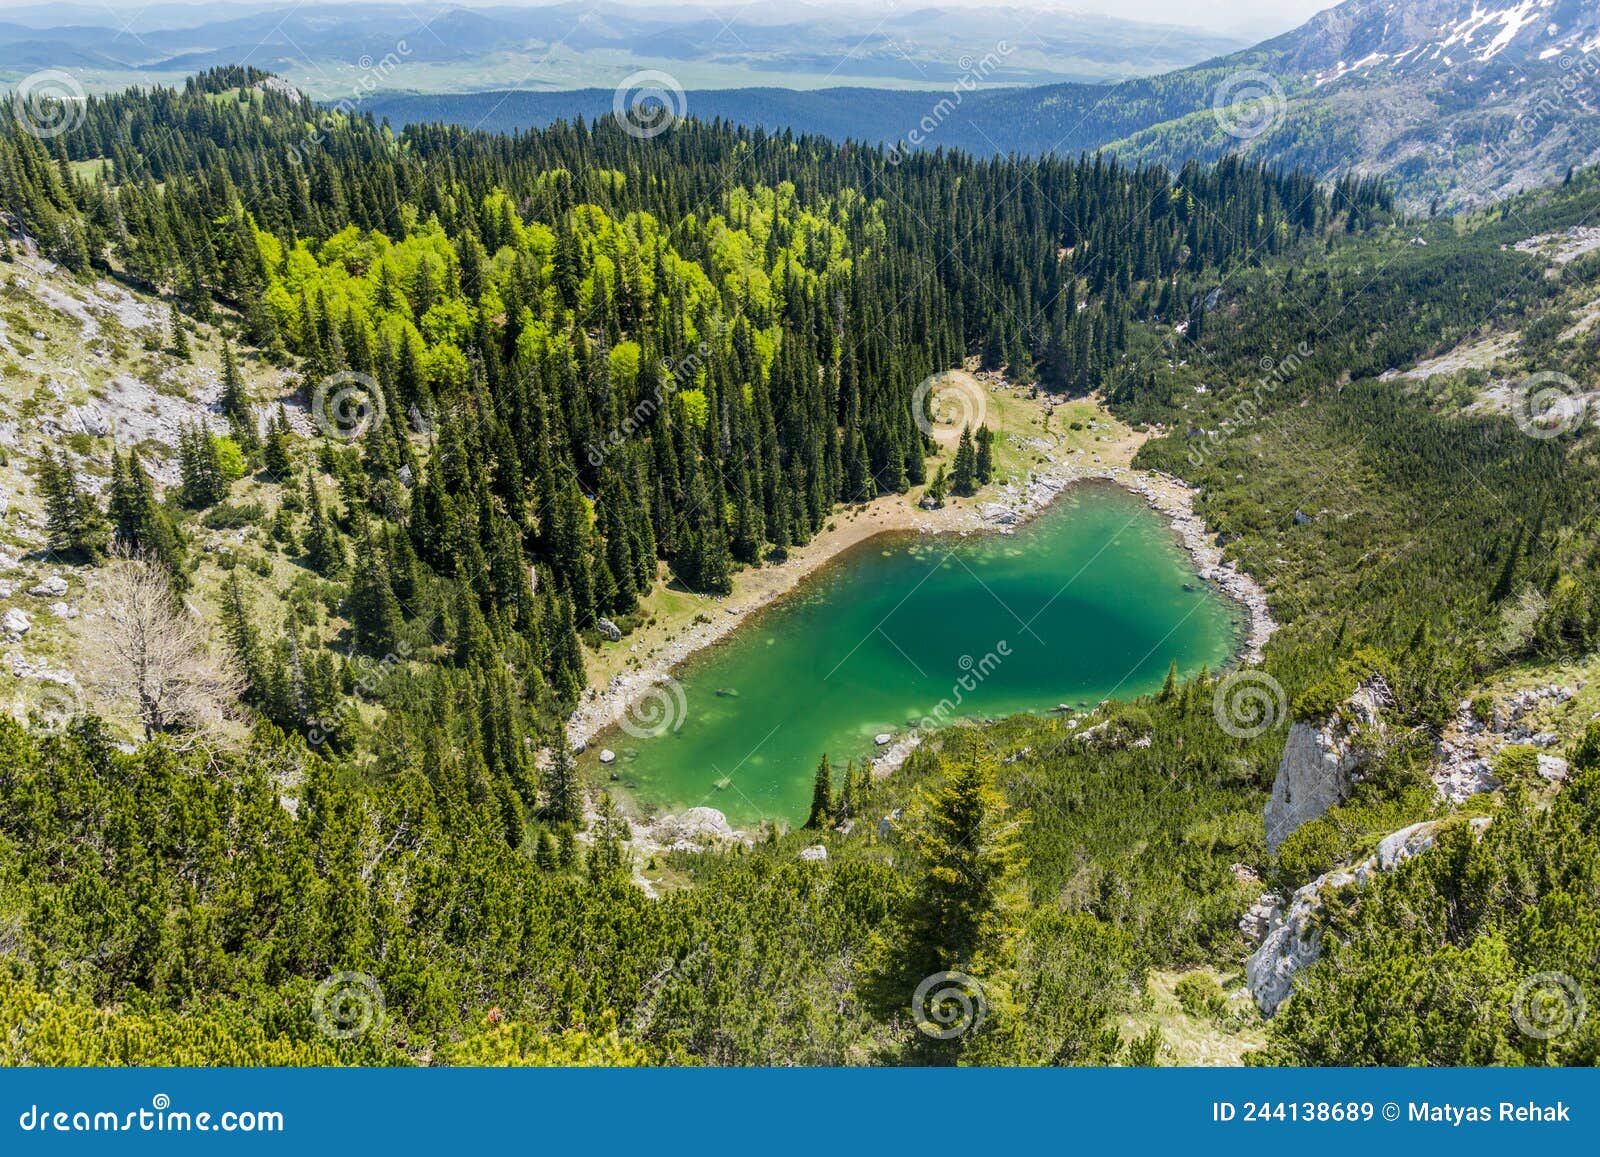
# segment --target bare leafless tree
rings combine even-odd
[[[171,731],[200,732],[217,726],[243,690],[242,678],[228,665],[211,656],[203,623],[175,596],[164,567],[144,557],[124,554],[114,558],[102,572],[101,591],[106,603],[109,672],[108,689],[113,696],[135,705],[146,739]]]

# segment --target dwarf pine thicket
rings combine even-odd
[[[1257,896],[1238,867],[1292,887],[1437,809],[1425,768],[1434,731],[1494,671],[1586,653],[1600,636],[1590,437],[1528,439],[1504,415],[1462,404],[1482,382],[1380,380],[1508,314],[1527,318],[1522,368],[1592,370],[1595,347],[1556,323],[1600,271],[1579,260],[1554,277],[1511,242],[1581,218],[1600,198],[1592,175],[1472,219],[1400,222],[1382,185],[1350,178],[1331,186],[1229,160],[1172,174],[1098,158],[992,161],[929,153],[892,164],[877,150],[689,122],[640,141],[609,120],[507,136],[328,117],[247,69],[218,69],[187,85],[93,99],[74,129],[44,144],[8,123],[0,133],[0,205],[46,254],[78,273],[124,278],[232,335],[229,356],[291,366],[311,400],[356,382],[364,421],[322,409],[323,437],[301,439],[278,413],[260,428],[237,381],[223,383],[233,436],[184,433],[181,486],[157,495],[137,455],[117,455],[105,505],[78,489],[71,447],[40,463],[56,548],[89,562],[120,546],[159,560],[177,588],[214,561],[185,548],[186,528],[221,511],[240,471],[263,471],[282,485],[272,538],[299,576],[283,591],[236,567],[217,607],[255,724],[243,751],[157,740],[129,753],[94,719],[48,737],[0,721],[0,1004],[24,1029],[0,1042],[12,1063],[1154,1063],[1161,1036],[1124,1031],[1151,971],[1239,961],[1238,913]],[[1068,742],[1061,720],[1017,719],[945,732],[887,781],[851,780],[852,821],[718,855],[664,854],[683,884],[652,900],[629,881],[627,845],[606,799],[590,827],[560,726],[584,687],[583,642],[603,615],[623,625],[664,567],[691,589],[713,591],[818,533],[835,507],[926,481],[929,450],[909,406],[918,382],[969,357],[1055,392],[1099,391],[1128,420],[1162,425],[1138,461],[1202,485],[1201,513],[1268,589],[1282,624],[1266,665],[1308,717],[1375,670],[1395,689],[1393,740],[1350,801],[1267,856],[1259,821],[1283,732],[1238,739],[1216,727],[1209,674],[1107,709],[1100,743]],[[1567,920],[1597,868],[1594,739],[1572,751],[1575,778],[1551,807],[1521,786],[1483,803],[1497,818],[1483,842],[1452,837],[1339,918],[1351,935],[1277,1021],[1262,1059],[1316,1063],[1594,1059],[1594,1027],[1548,1047],[1510,1024],[1437,1026],[1475,992],[1507,1002],[1523,973],[1558,954],[1596,960],[1593,919]],[[982,975],[989,1011],[981,1031],[944,1041],[916,1031],[906,1000],[921,979],[948,970]],[[347,974],[376,980],[382,1030],[346,1039],[317,1029],[318,985]],[[1441,937],[1417,913],[1479,905]],[[1375,1006],[1392,1019],[1358,1041],[1349,1026]],[[351,655],[391,663],[374,686]],[[795,858],[821,839],[827,861]]]

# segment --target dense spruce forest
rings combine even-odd
[[[919,382],[972,356],[1053,390],[1089,391],[1113,377],[1132,321],[1198,310],[1202,280],[1385,214],[1383,189],[1355,181],[1326,194],[1307,179],[1234,164],[1169,175],[1098,160],[992,163],[932,156],[894,167],[879,152],[690,123],[657,140],[637,140],[613,121],[507,137],[420,126],[395,139],[369,120],[330,118],[245,69],[199,76],[184,92],[135,92],[90,102],[80,125],[45,145],[24,132],[8,133],[0,158],[5,202],[52,257],[75,269],[98,265],[172,296],[173,308],[203,318],[219,305],[238,311],[241,348],[295,364],[326,437],[311,455],[291,453],[281,414],[261,428],[239,389],[224,396],[239,450],[305,492],[304,562],[346,602],[355,643],[374,656],[399,649],[443,662],[390,702],[390,730],[440,731],[440,704],[460,704],[452,716],[493,721],[467,776],[497,801],[510,843],[522,842],[524,809],[540,806],[522,738],[570,712],[584,683],[578,637],[603,617],[623,621],[664,564],[692,591],[726,591],[732,567],[759,564],[814,536],[835,507],[923,482],[928,449],[910,407]],[[225,610],[254,706],[280,727],[310,735],[343,693],[303,618],[258,622],[241,577]],[[170,539],[134,464],[110,535],[139,549]],[[225,498],[210,440],[200,436],[184,457],[183,505],[204,511]],[[101,544],[68,525],[61,544],[92,555]],[[93,182],[76,176],[72,163],[105,159]],[[175,546],[158,550],[181,573]]]
[[[51,735],[0,719],[0,1009],[21,1029],[0,1041],[6,1063],[858,1064],[891,1063],[1155,1064],[1168,1054],[1144,993],[1156,972],[1238,966],[1240,914],[1268,882],[1291,889],[1408,823],[1443,814],[1425,769],[1438,728],[1495,671],[1584,654],[1600,637],[1594,459],[1583,439],[1528,439],[1503,415],[1447,403],[1482,382],[1396,383],[1386,372],[1480,334],[1499,314],[1555,315],[1600,276],[1582,261],[1552,277],[1514,242],[1582,219],[1600,199],[1592,173],[1482,219],[1398,222],[1386,188],[1353,178],[1331,185],[1230,160],[1173,174],[1101,158],[987,161],[934,152],[891,162],[882,151],[690,121],[641,140],[610,119],[506,136],[327,115],[252,69],[221,69],[186,86],[91,99],[73,129],[43,142],[7,120],[0,129],[0,206],[38,249],[81,277],[113,277],[167,300],[175,350],[196,320],[228,333],[222,400],[231,434],[185,429],[175,486],[157,488],[138,449],[107,460],[103,499],[79,481],[93,444],[51,448],[37,469],[56,553],[86,563],[133,553],[182,593],[204,562],[188,541],[246,470],[282,489],[270,536],[297,576],[285,590],[234,566],[215,608],[251,728],[238,744],[192,740],[179,719],[148,718],[137,748],[91,717]],[[1351,799],[1268,855],[1260,817],[1284,741],[1281,727],[1241,738],[1217,727],[1211,673],[1096,711],[1105,727],[1088,743],[1050,717],[950,728],[882,781],[850,768],[806,834],[779,827],[721,854],[664,853],[684,883],[653,899],[635,885],[617,803],[581,784],[561,728],[584,688],[584,650],[603,619],[627,630],[639,599],[662,582],[710,592],[816,536],[836,508],[924,482],[933,450],[910,407],[919,382],[971,359],[1048,393],[1100,393],[1123,417],[1158,429],[1138,460],[1201,485],[1200,513],[1269,592],[1282,627],[1266,658],[1303,719],[1319,718],[1375,672],[1393,689],[1391,736]],[[1593,1060],[1595,1025],[1552,1044],[1516,1032],[1509,997],[1529,967],[1596,968],[1593,918],[1546,931],[1594,886],[1598,741],[1591,732],[1555,805],[1526,783],[1481,804],[1493,837],[1449,836],[1338,921],[1353,931],[1270,1027],[1262,1060],[1311,1063]],[[981,977],[987,1016],[959,1037],[919,1032],[909,999],[927,977]],[[312,429],[250,398],[237,366],[278,366],[300,382]],[[1541,364],[1592,370],[1593,344],[1547,324],[1521,352]],[[1230,1033],[1242,1015],[1190,987],[1190,1003]],[[1350,1027],[1405,992],[1409,1005],[1372,1035]],[[364,1031],[327,1032],[330,984]],[[1457,1014],[1472,999],[1495,1005],[1486,1024]],[[826,861],[796,858],[822,839]]]

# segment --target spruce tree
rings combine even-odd
[[[231,342],[224,341],[222,353],[222,392],[220,398],[220,405],[229,422],[234,439],[247,451],[255,449],[259,443],[253,409],[235,358]]]
[[[279,480],[287,480],[293,475],[292,436],[287,416],[281,404],[275,408],[269,423],[263,449],[263,462],[269,473]]]
[[[992,480],[994,467],[993,450],[993,433],[986,423],[979,427],[976,436],[976,449],[975,472],[976,480],[979,485],[986,485]]]
[[[95,500],[79,486],[76,475],[66,458],[48,450],[40,458],[38,469],[39,484],[44,501],[50,550],[90,562],[103,558],[110,529]]]
[[[577,767],[570,747],[563,736],[552,747],[549,763],[543,774],[542,790],[545,802],[544,815],[549,822],[577,827],[583,823],[583,797]]]
[[[834,814],[834,798],[831,768],[828,757],[824,753],[818,766],[814,780],[813,795],[809,814],[805,827],[810,828],[821,828],[827,826]]]
[[[628,859],[624,844],[624,834],[628,827],[608,792],[601,792],[597,801],[593,838],[587,867],[591,883],[601,884],[627,877]]]
[[[1016,823],[1006,820],[1007,803],[993,783],[993,770],[985,758],[968,758],[956,763],[937,787],[922,789],[906,837],[919,862],[918,879],[908,918],[908,946],[913,971],[980,971],[982,962],[1003,955],[1015,933],[1016,878],[1022,866]]]
[[[391,584],[387,560],[374,544],[369,527],[359,541],[355,554],[348,602],[351,621],[358,641],[373,652],[391,652],[398,646],[403,620],[402,611]]]
[[[178,594],[186,589],[188,584],[183,541],[167,511],[157,502],[151,481],[135,448],[125,456],[113,450],[109,505],[115,543],[124,551],[156,561],[166,569]]]
[[[1176,691],[1178,675],[1178,666],[1175,658],[1170,664],[1161,689],[1158,696],[1158,701],[1164,703],[1171,701]]]
[[[169,317],[170,347],[174,355],[185,362],[191,359],[191,349],[184,321],[176,300],[170,302]]]
[[[951,477],[951,486],[955,493],[962,496],[969,496],[976,492],[977,484],[977,458],[970,425],[964,427],[959,441]]]

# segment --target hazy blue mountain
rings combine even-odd
[[[1412,204],[1473,204],[1560,176],[1568,166],[1600,160],[1600,5],[1586,0],[1351,0],[1262,45],[1162,75],[1107,85],[1072,84],[968,91],[952,86],[941,95],[849,89],[804,93],[766,89],[686,93],[688,115],[805,130],[903,147],[954,147],[981,153],[1072,152],[1100,148],[1171,164],[1240,151],[1324,173],[1352,169],[1389,174]],[[464,97],[382,97],[369,106],[392,121],[445,120],[501,128],[543,124],[558,117],[603,115],[612,109],[611,89],[582,92],[486,94]]]
[[[942,8],[935,4],[881,12],[828,3],[734,9],[695,4],[643,6],[573,1],[532,7],[462,7],[435,3],[159,8],[121,12],[69,5],[54,11],[33,5],[7,14],[0,24],[0,77],[12,79],[41,67],[83,69],[88,87],[111,88],[152,75],[171,82],[194,70],[243,62],[278,72],[318,98],[335,99],[374,87],[374,62],[383,62],[376,87],[417,92],[470,91],[496,87],[552,90],[611,85],[641,68],[660,68],[690,87],[738,87],[768,82],[798,89],[850,81],[880,87],[940,87],[972,71],[986,85],[1115,80],[1171,70],[1241,46],[1238,40],[1193,29],[1150,25],[1109,17],[1012,8]]]

